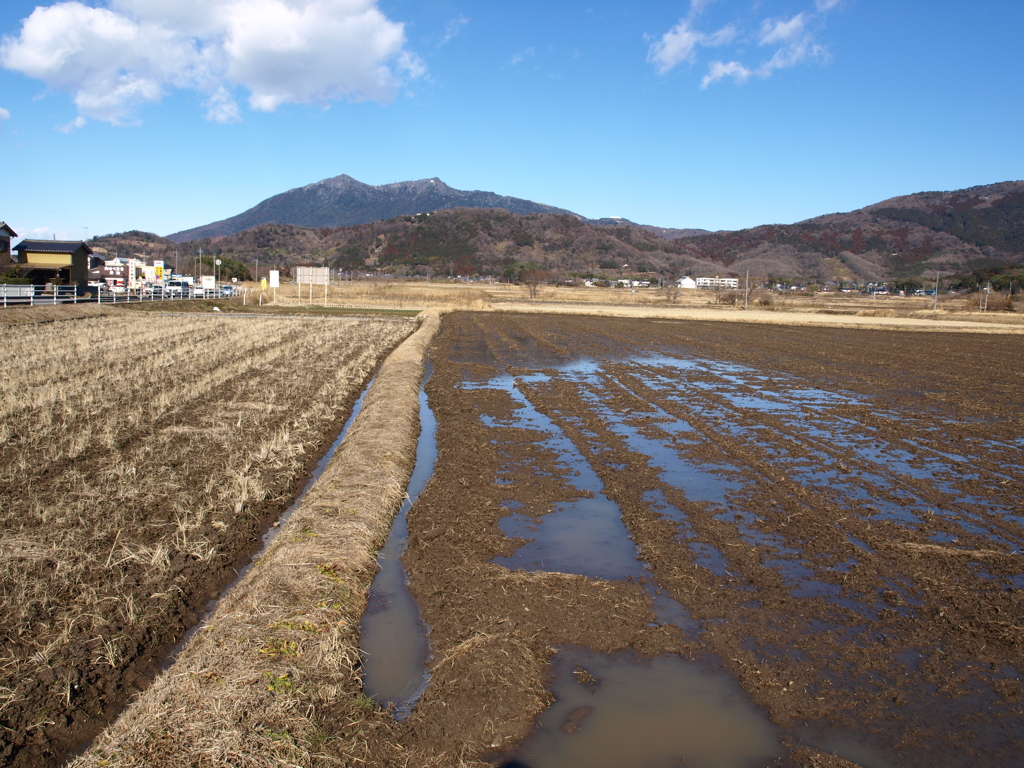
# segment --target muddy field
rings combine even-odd
[[[438,421],[438,458],[434,477],[409,514],[409,550],[403,558],[432,643],[431,683],[410,719],[387,731],[405,750],[377,753],[380,764],[474,764],[482,760],[552,765],[542,746],[521,748],[559,677],[594,696],[617,685],[612,660],[624,658],[648,672],[685,659],[732,688],[757,723],[728,728],[726,738],[739,743],[767,733],[764,749],[720,761],[682,752],[612,758],[617,768],[633,765],[1018,766],[1024,737],[1021,670],[1024,665],[1024,386],[1021,337],[699,322],[472,314],[448,315],[431,354],[430,402]],[[571,741],[601,732],[628,744],[630,727],[603,717],[595,697],[593,704],[550,709],[549,727]]]
[[[0,667],[0,765],[53,766],[97,734],[137,692],[147,687],[174,645],[255,551],[261,535],[290,503],[351,412],[352,405],[382,359],[416,327],[411,321],[155,316],[109,313],[62,322],[25,323],[7,337],[0,359],[5,374],[0,386]]]

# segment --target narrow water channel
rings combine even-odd
[[[406,550],[408,534],[407,513],[426,486],[433,472],[437,456],[435,417],[428,404],[425,386],[432,369],[428,361],[420,387],[420,428],[415,465],[407,490],[407,496],[393,522],[387,541],[378,554],[378,570],[371,587],[367,608],[361,621],[361,642],[364,689],[367,695],[385,706],[394,706],[394,716],[400,720],[407,718],[429,681],[425,666],[430,652],[426,627],[422,622],[417,604],[408,589],[401,557]]]

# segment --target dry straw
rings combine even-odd
[[[144,315],[119,310],[83,317],[79,307],[35,308],[36,323],[20,325],[5,337],[0,356],[0,529],[6,533],[0,548],[0,715],[11,739],[44,737],[47,726],[96,713],[95,697],[137,674],[138,666],[207,596],[206,589],[227,575],[247,537],[255,538],[261,518],[286,505],[288,496],[379,362],[416,327],[410,320]],[[91,676],[86,685],[71,687],[70,674]]]
[[[331,463],[285,526],[272,547],[232,591],[168,671],[155,682],[74,766],[269,766],[356,765],[373,759],[367,752],[365,731],[382,718],[372,716],[373,704],[363,696],[358,670],[358,623],[375,569],[374,551],[382,542],[403,495],[415,458],[418,430],[418,393],[426,348],[439,327],[438,314],[423,314],[419,329],[387,358],[366,398],[362,409]]]

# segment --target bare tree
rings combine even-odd
[[[668,281],[662,286],[662,291],[668,303],[672,304],[678,300],[681,290],[677,282],[673,281]]]
[[[531,269],[523,269],[520,273],[520,281],[527,286],[530,299],[536,299],[538,295],[540,286],[547,278],[547,274],[544,270],[529,268]]]

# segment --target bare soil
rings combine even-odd
[[[557,646],[571,644],[609,652],[631,647],[640,655],[675,653],[727,669],[780,729],[787,754],[778,765],[1018,765],[1024,737],[1021,672],[1024,667],[1024,384],[1021,336],[560,316],[459,313],[447,316],[431,354],[434,370],[427,389],[439,426],[435,476],[408,515],[410,542],[404,561],[432,641],[431,683],[411,719],[386,730],[391,748],[372,751],[382,765],[470,764],[507,757],[548,702],[546,667]],[[503,374],[568,437],[598,475],[656,583],[686,608],[701,627],[694,636],[657,621],[642,583],[551,572],[512,571],[490,562],[525,543],[505,537],[498,522],[513,510],[539,519],[582,493],[570,483],[573,472],[545,442],[549,435],[515,419],[519,403],[492,382]],[[720,499],[677,481],[628,435],[644,437],[680,465],[724,483]],[[588,377],[567,373],[566,365],[585,360],[594,366]]]

